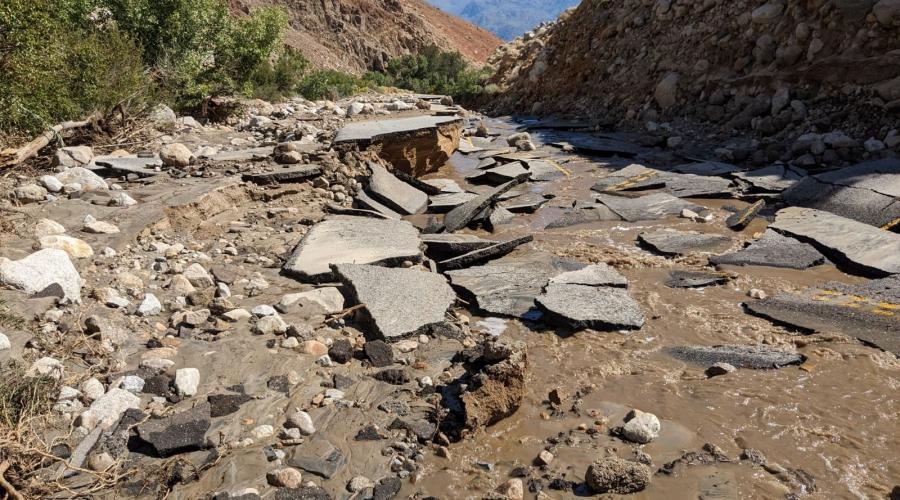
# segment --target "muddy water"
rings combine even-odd
[[[603,333],[589,330],[570,335],[509,319],[504,334],[527,342],[529,349],[528,393],[520,410],[511,417],[450,448],[450,459],[429,455],[424,476],[403,491],[447,498],[480,498],[496,490],[516,467],[527,466],[530,480],[538,480],[550,498],[566,498],[586,492],[552,489],[554,478],[581,484],[588,463],[609,453],[634,460],[637,449],[651,457],[653,470],[709,443],[721,448],[732,462],[674,467],[674,474],[655,473],[651,486],[634,498],[783,498],[792,494],[809,498],[886,498],[900,482],[900,362],[892,355],[838,334],[801,335],[744,313],[741,306],[752,287],[772,294],[835,280],[853,284],[865,281],[828,266],[800,271],[761,267],[727,267],[736,276],[729,284],[701,289],[671,289],[662,284],[670,269],[699,269],[706,264],[704,255],[669,259],[653,255],[635,246],[637,233],[662,227],[722,234],[732,238],[734,249],[766,228],[761,218],[739,234],[724,228],[725,206],[745,206],[738,200],[690,200],[710,208],[717,219],[708,225],[675,218],[638,223],[608,222],[551,230],[542,228],[575,200],[591,200],[589,189],[595,176],[623,163],[554,152],[554,157],[571,175],[533,186],[557,197],[535,214],[519,217],[489,237],[499,239],[525,233],[535,233],[533,248],[584,262],[608,262],[628,277],[632,294],[643,307],[648,321],[640,331]],[[794,348],[809,359],[802,365],[775,370],[746,370],[710,379],[703,374],[704,366],[688,365],[665,354],[664,348],[681,345],[761,344]],[[630,407],[652,412],[662,420],[661,437],[639,448],[608,436],[608,427],[620,424]],[[449,168],[437,175],[462,180],[478,161],[456,154]],[[574,396],[567,399],[561,412],[553,410],[546,399],[554,388],[582,399],[573,411]],[[739,458],[742,448],[755,448],[767,456],[770,471]],[[557,456],[549,467],[533,467],[534,458],[547,447]],[[505,136],[512,128],[509,122],[494,121],[488,125]]]

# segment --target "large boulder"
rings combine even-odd
[[[57,285],[65,301],[81,302],[81,295],[82,279],[65,251],[57,249],[45,249],[34,253],[22,259],[15,261],[0,257],[0,284],[13,287],[30,294],[36,294],[45,290],[53,285]]]

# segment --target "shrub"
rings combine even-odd
[[[114,25],[108,25],[90,20],[93,4],[88,0],[8,0],[0,4],[0,130],[32,132],[59,121],[84,116],[96,110],[106,110],[127,97],[138,94],[146,87],[138,44]]]
[[[435,45],[424,47],[419,53],[396,58],[389,61],[385,74],[368,73],[365,79],[381,86],[395,86],[421,93],[444,94],[463,99],[483,92],[482,83],[489,74],[485,71],[470,68],[459,52],[443,52]]]
[[[297,89],[298,93],[304,97],[311,100],[330,99],[336,99],[350,95],[358,91],[363,84],[361,80],[353,75],[333,70],[317,70],[307,75],[300,83]]]
[[[290,47],[286,47],[275,62],[265,61],[257,67],[251,77],[254,88],[253,96],[265,100],[274,101],[295,94],[309,67],[309,63],[300,52]]]

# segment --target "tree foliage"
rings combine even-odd
[[[378,85],[398,87],[422,93],[450,95],[460,99],[483,92],[482,83],[488,75],[485,71],[471,68],[459,52],[445,52],[432,44],[417,53],[393,59],[389,62],[385,73],[368,73],[365,78]]]

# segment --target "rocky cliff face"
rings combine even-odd
[[[588,117],[612,123],[688,122],[708,125],[707,132],[730,134],[740,131],[769,141],[788,140],[803,133],[840,130],[863,141],[874,139],[865,149],[875,150],[898,142],[891,130],[896,125],[900,101],[900,0],[810,0],[789,2],[732,0],[585,0],[576,10],[565,13],[557,22],[540,28],[502,47],[491,59],[498,71],[495,81],[505,92],[496,104],[497,110],[545,115],[555,114]]]
[[[286,8],[291,18],[286,43],[297,48],[318,67],[359,73],[371,69],[381,69],[391,58],[414,52],[427,45],[434,44],[445,50],[457,50],[473,63],[482,63],[502,41],[490,33],[418,0],[233,0],[233,5],[237,11],[246,11],[257,6],[276,5]]]

